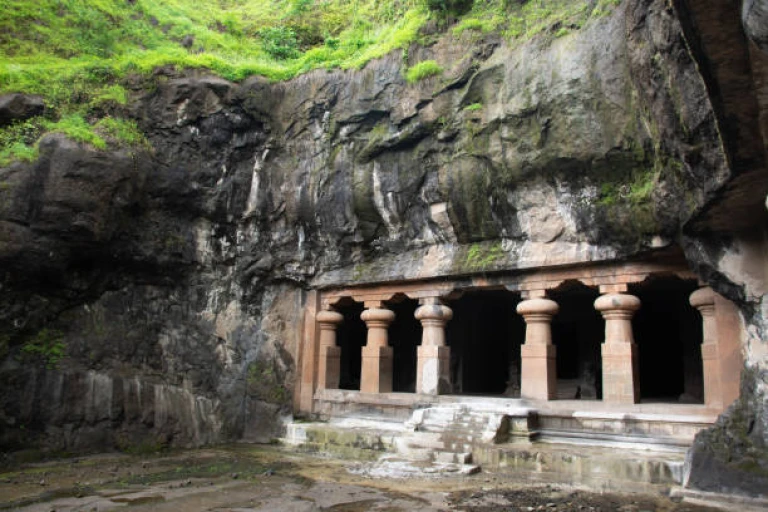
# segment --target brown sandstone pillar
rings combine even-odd
[[[317,313],[320,308],[320,294],[315,290],[310,290],[307,296],[307,304],[303,321],[303,336],[301,342],[301,348],[299,357],[301,372],[298,388],[298,393],[294,395],[294,403],[295,411],[300,413],[309,414],[313,412],[313,401],[317,376],[316,371],[318,348],[318,326],[316,320]]]
[[[558,304],[551,300],[543,298],[535,298],[520,302],[517,306],[517,312],[523,316],[526,323],[526,335],[525,342],[521,347],[521,397],[534,399],[549,400],[556,397],[556,347],[552,344],[551,329],[551,319],[559,310]]]
[[[362,313],[361,317],[368,327],[367,340],[366,346],[362,348],[361,392],[368,393],[386,393],[392,391],[393,351],[392,347],[388,346],[388,327],[395,317],[394,311],[382,308],[380,303],[370,304],[366,303],[367,310]]]
[[[417,377],[416,392],[426,394],[435,395],[449,393],[451,389],[450,374],[450,348],[446,346],[445,337],[445,325],[453,316],[452,310],[448,307],[439,303],[438,298],[426,298],[423,305],[415,311],[415,318],[419,320],[423,326],[422,341],[418,349]]]
[[[715,293],[710,287],[703,287],[692,293],[689,299],[690,304],[702,314],[703,339],[701,349],[703,368],[704,394],[704,401],[707,406],[722,408],[723,404],[720,361],[718,346],[717,325],[715,314]]]
[[[639,403],[639,382],[637,350],[633,337],[632,324],[632,318],[634,314],[640,307],[640,301],[636,296],[620,293],[609,293],[598,298],[595,302],[594,306],[602,315],[606,322],[605,335],[605,341],[602,346],[603,400],[606,402],[628,404]]]
[[[335,311],[329,310],[325,310],[318,313],[316,318],[319,325],[320,332],[319,353],[318,384],[318,389],[337,389],[339,385],[340,373],[340,358],[341,348],[336,345],[336,333],[338,325],[343,321],[343,315]]]

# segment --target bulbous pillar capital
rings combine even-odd
[[[325,310],[319,312],[316,317],[317,321],[320,325],[320,329],[331,329],[335,330],[339,324],[343,322],[344,318],[342,314],[332,310]]]
[[[517,313],[523,316],[526,322],[550,322],[553,316],[559,312],[559,305],[554,301],[542,298],[537,298],[521,301],[516,308]]]
[[[596,310],[600,311],[602,315],[606,320],[615,319],[631,319],[635,312],[641,308],[641,301],[635,296],[627,294],[607,294],[599,297],[595,300],[594,306]]]
[[[421,322],[423,328],[422,339],[422,346],[445,346],[445,324],[452,318],[453,314],[452,310],[447,306],[440,304],[427,304],[419,307],[414,314],[415,318]]]
[[[429,304],[427,305],[423,305],[416,309],[414,316],[423,323],[430,320],[442,322],[443,324],[453,318],[453,312],[449,307],[439,304]]]
[[[689,298],[689,304],[700,311],[703,316],[709,316],[714,315],[715,305],[715,292],[709,287],[702,287],[692,293]]]
[[[366,324],[368,328],[386,328],[395,320],[395,315],[393,311],[382,308],[373,308],[365,310],[361,315],[361,318]]]

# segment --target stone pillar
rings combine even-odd
[[[723,404],[721,385],[720,356],[718,348],[717,323],[715,315],[715,293],[710,287],[703,287],[692,293],[689,299],[690,304],[702,314],[703,339],[701,347],[703,370],[704,392],[704,401],[707,406],[721,408]]]
[[[339,385],[340,373],[340,358],[341,348],[336,345],[336,335],[337,327],[343,320],[343,315],[335,311],[329,310],[325,310],[318,313],[316,319],[319,325],[320,332],[319,351],[318,389],[337,389]]]
[[[395,317],[394,311],[382,308],[380,302],[370,306],[366,303],[367,310],[362,313],[361,318],[366,324],[368,329],[366,346],[362,348],[361,392],[368,393],[386,393],[392,391],[393,354],[393,348],[388,345],[388,327]]]
[[[526,333],[525,342],[521,347],[521,398],[548,400],[556,398],[557,377],[556,372],[556,347],[552,344],[551,327],[551,319],[559,310],[558,304],[551,300],[543,298],[535,298],[519,302],[516,311],[523,316],[526,323]]]
[[[631,404],[639,402],[639,375],[638,370],[637,347],[634,342],[632,327],[632,318],[634,314],[640,307],[640,301],[636,296],[620,293],[610,293],[597,298],[594,304],[595,308],[600,311],[606,323],[605,332],[605,341],[602,347],[603,401],[612,403]]]
[[[446,346],[445,335],[445,325],[453,316],[452,310],[448,307],[439,303],[438,298],[428,298],[423,300],[423,304],[415,312],[415,318],[419,320],[423,326],[422,341],[418,349],[417,379],[416,392],[426,394],[435,395],[449,393],[451,389],[450,370],[450,348]]]

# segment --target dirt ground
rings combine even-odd
[[[232,446],[148,456],[109,454],[31,463],[20,463],[7,458],[0,470],[0,510],[47,512],[76,511],[104,511],[127,507],[134,510],[177,511],[265,511],[307,512],[314,511],[354,512],[371,510],[390,512],[419,510],[428,512],[447,511],[487,512],[496,511],[624,511],[704,512],[716,509],[675,502],[663,496],[629,495],[591,493],[551,485],[535,486],[512,481],[511,476],[484,472],[473,475],[434,471],[428,468],[415,469],[400,462],[370,463],[343,461],[292,452],[286,448],[245,445]]]

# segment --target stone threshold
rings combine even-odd
[[[316,403],[358,404],[368,406],[373,411],[379,407],[392,407],[412,410],[426,407],[444,405],[465,405],[482,410],[510,411],[510,413],[527,410],[550,416],[618,420],[663,421],[683,423],[713,424],[718,417],[719,411],[700,404],[652,403],[626,404],[613,404],[595,400],[537,400],[501,397],[456,395],[442,395],[436,396],[411,393],[365,393],[349,390],[318,389],[314,397]]]

